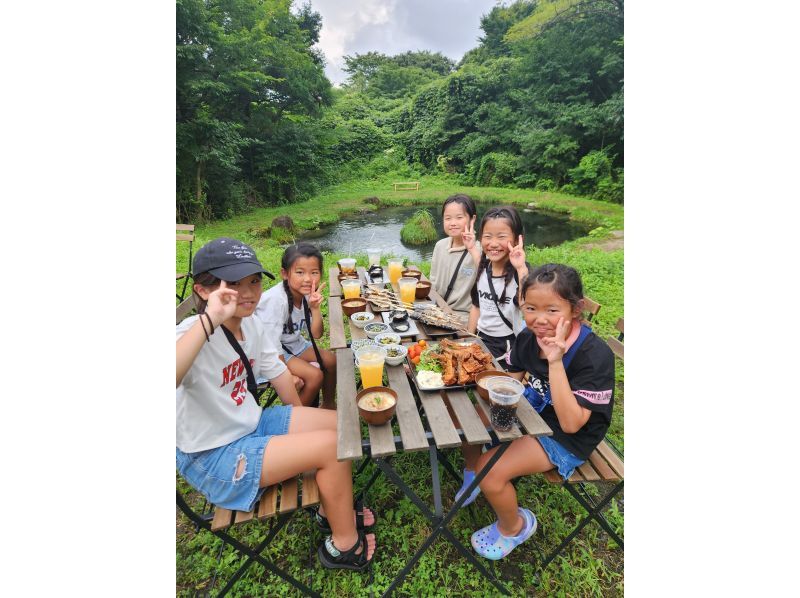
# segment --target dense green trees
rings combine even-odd
[[[481,18],[482,35],[479,46],[467,52],[458,65],[443,55],[426,51],[387,56],[377,51],[345,57],[348,80],[341,89],[332,89],[323,72],[323,58],[314,47],[323,23],[307,4],[290,11],[291,0],[177,0],[177,205],[180,218],[222,217],[257,204],[299,200],[323,185],[354,177],[405,176],[438,172],[469,184],[556,189],[618,202],[623,201],[623,9],[622,0],[519,0],[508,6],[497,6]]]
[[[323,59],[311,45],[317,42],[322,20],[306,6],[296,15],[290,11],[291,0],[177,0],[176,110],[177,130],[177,207],[180,218],[221,217],[246,209],[247,204],[290,200],[314,190],[313,181],[322,170],[319,133],[314,119],[332,100],[331,86],[323,71]]]

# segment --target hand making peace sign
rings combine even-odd
[[[525,253],[524,249],[523,236],[519,234],[518,241],[518,245],[513,245],[511,241],[508,242],[509,254],[509,261],[516,270],[519,270],[525,267]]]
[[[218,288],[209,294],[205,311],[211,319],[216,327],[235,315],[238,304],[238,291],[227,287],[227,283],[222,279]]]
[[[565,321],[562,316],[557,323],[555,336],[542,338],[541,342],[543,345],[542,350],[549,363],[556,362],[561,359],[566,351],[566,340],[571,331],[572,325],[572,321]]]
[[[471,251],[475,245],[476,240],[475,235],[474,224],[477,216],[473,216],[470,220],[469,225],[465,225],[465,229],[462,233],[462,240],[467,250]]]
[[[308,304],[311,309],[315,309],[319,308],[325,297],[322,294],[322,290],[327,282],[323,282],[317,289],[316,283],[312,281],[311,293],[308,297]]]

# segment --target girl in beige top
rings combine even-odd
[[[470,291],[474,283],[476,267],[480,260],[481,252],[475,241],[474,225],[476,217],[476,209],[474,201],[466,194],[455,194],[446,199],[442,207],[443,229],[447,236],[436,243],[431,260],[430,278],[434,290],[441,295],[452,309],[466,320],[469,314],[471,306]]]

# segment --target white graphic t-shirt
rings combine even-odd
[[[305,347],[308,333],[302,308],[293,306],[290,327],[287,322],[289,311],[288,301],[283,284],[277,284],[263,293],[254,315],[262,321],[269,337],[276,340],[279,346],[284,345],[295,355],[300,353]]]

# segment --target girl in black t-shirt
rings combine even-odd
[[[534,269],[522,284],[522,310],[526,328],[516,339],[509,359],[509,372],[521,381],[527,371],[530,377],[525,397],[537,410],[553,431],[553,436],[536,438],[525,436],[515,440],[464,504],[469,504],[482,491],[498,516],[498,521],[472,534],[472,545],[480,555],[493,560],[502,558],[534,533],[538,524],[531,510],[519,507],[512,479],[527,474],[544,472],[556,468],[564,479],[568,478],[577,466],[583,463],[603,438],[610,424],[613,405],[614,359],[610,348],[580,321],[583,304],[582,284],[576,269],[558,264],[547,264]],[[480,455],[480,447],[466,445],[464,452],[466,465],[465,484],[456,496],[456,500],[474,477],[474,472],[483,468],[497,448]]]

